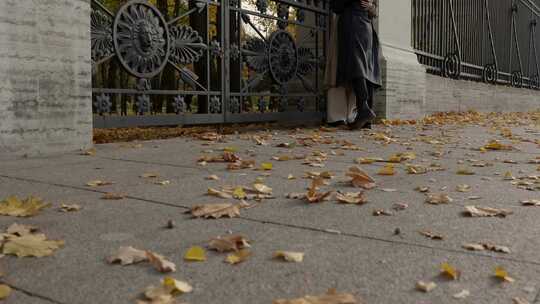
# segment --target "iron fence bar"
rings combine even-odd
[[[92,2],[90,2],[96,4],[99,8],[109,15],[114,18],[114,14],[99,1],[97,0],[92,0]]]
[[[239,12],[246,15],[250,15],[260,17],[265,19],[269,19],[277,21],[286,22],[289,24],[300,26],[306,28],[313,29],[318,31],[322,31],[326,29],[324,27],[312,26],[311,25],[296,21],[292,20],[285,19],[278,17],[273,16],[241,8],[231,7],[231,10]],[[250,21],[246,23],[248,23],[252,24],[252,22]]]

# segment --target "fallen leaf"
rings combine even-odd
[[[317,172],[314,171],[310,172],[306,172],[306,176],[307,178],[316,179],[318,178],[331,179],[335,176],[334,173],[330,172],[331,171]]]
[[[26,225],[14,223],[7,228],[6,232],[9,234],[20,236],[31,234],[37,231],[38,231],[38,227]]]
[[[453,199],[448,196],[447,194],[441,193],[439,194],[428,194],[426,199],[426,203],[432,204],[434,205],[447,204],[453,202]]]
[[[445,238],[442,235],[438,234],[425,230],[424,231],[420,231],[419,233],[431,239],[436,240],[442,240]]]
[[[300,298],[288,300],[284,299],[273,300],[273,304],[359,304],[359,303],[352,294],[346,293],[338,293],[334,290],[329,290],[326,295],[314,296],[310,296],[308,295],[304,297]]]
[[[512,150],[513,148],[513,147],[509,145],[505,145],[501,143],[497,140],[491,140],[489,143],[484,146],[483,145],[483,149],[488,150]]]
[[[509,210],[501,209],[486,207],[467,206],[466,205],[464,214],[473,217],[505,217],[513,213],[513,212]]]
[[[92,181],[88,181],[86,185],[91,187],[95,187],[111,185],[115,183],[111,182],[98,180],[94,180]]]
[[[64,241],[47,240],[46,234],[28,234],[26,235],[9,237],[3,246],[2,253],[8,255],[15,255],[19,257],[41,257],[48,256],[52,255],[54,251],[64,245]]]
[[[488,250],[501,253],[509,253],[511,252],[509,248],[505,246],[496,245],[487,243],[466,243],[468,244],[464,244],[461,246],[465,249],[476,251],[481,251]]]
[[[459,175],[474,175],[475,173],[475,172],[467,168],[459,168],[456,173]]]
[[[208,188],[207,193],[208,195],[213,196],[214,196],[225,199],[229,199],[233,198],[232,194],[212,188]]]
[[[263,184],[259,183],[255,183],[253,186],[253,187],[258,193],[265,194],[272,194],[273,189]]]
[[[3,284],[0,284],[0,300],[3,300],[9,297],[12,291],[11,287],[7,285]]]
[[[464,289],[465,290],[460,291],[460,292],[453,295],[452,297],[455,299],[463,299],[467,298],[470,294],[470,292],[469,291]]]
[[[388,164],[384,166],[384,167],[379,170],[377,174],[380,175],[384,175],[388,176],[395,175],[395,168],[393,164]]]
[[[249,242],[244,236],[240,235],[228,235],[226,236],[220,236],[211,240],[208,245],[209,248],[220,252],[238,251],[245,248],[249,248],[250,246]]]
[[[162,181],[158,181],[153,184],[159,185],[166,186],[164,185],[169,185],[172,183],[168,180],[164,180]]]
[[[511,303],[516,304],[530,304],[526,299],[518,297],[516,297],[512,299],[513,302]]]
[[[238,251],[230,254],[225,258],[225,262],[230,263],[228,264],[234,265],[245,261],[252,254],[250,250],[246,249],[242,249]]]
[[[396,192],[399,190],[392,188],[381,188],[380,190],[384,192]]]
[[[377,186],[374,180],[374,179],[369,176],[366,172],[357,167],[351,167],[347,173],[345,175],[352,178],[351,182],[354,187],[363,188],[367,190],[372,189]]]
[[[146,255],[149,261],[158,271],[162,273],[175,272],[176,270],[176,265],[173,263],[167,260],[165,257],[158,254],[150,251],[146,251]]]
[[[323,201],[327,199],[332,193],[332,191],[324,192],[319,192],[317,191],[320,186],[324,185],[324,182],[322,178],[318,178],[320,179],[313,179],[310,187],[305,195],[305,197],[308,201],[310,203],[318,203]]]
[[[236,205],[229,203],[223,203],[221,204],[206,204],[193,206],[189,212],[196,218],[207,218],[205,219],[212,218],[217,219],[223,217],[227,217],[231,218],[236,217],[240,215],[240,209],[246,207],[247,205],[246,203],[236,204]]]
[[[229,170],[237,170],[253,168],[255,165],[255,161],[253,160],[242,160],[235,162],[228,165],[227,168]]]
[[[165,277],[162,281],[162,285],[170,290],[174,294],[178,294],[189,293],[193,291],[193,287],[189,284],[187,282],[179,281],[171,277]]]
[[[448,263],[443,263],[441,266],[441,274],[446,276],[454,280],[455,280],[459,279],[460,275],[460,272]]]
[[[289,180],[293,180],[297,178],[294,176],[295,175],[289,174],[287,178]]]
[[[96,154],[96,150],[95,148],[91,148],[86,150],[81,151],[80,155],[87,156],[94,156]]]
[[[407,169],[406,170],[408,174],[424,174],[428,171],[426,167],[418,165],[407,165]]]
[[[211,176],[207,176],[206,179],[209,180],[220,180],[220,178],[216,175],[209,175]]]
[[[126,196],[125,194],[119,193],[115,193],[107,192],[109,193],[105,193],[101,198],[101,199],[108,200],[121,200],[125,198]]]
[[[244,187],[236,187],[233,192],[233,194],[232,192],[233,198],[243,200],[241,199],[245,199],[247,195],[243,188]]]
[[[159,177],[159,174],[158,173],[154,173],[148,172],[149,173],[145,173],[140,176],[142,178],[155,178]]]
[[[77,204],[62,204],[59,209],[59,211],[64,212],[72,212],[79,211],[83,208],[79,205]]]
[[[304,257],[304,253],[300,252],[280,251],[276,251],[273,255],[274,260],[275,259],[281,259],[288,262],[302,262]]]
[[[306,193],[289,193],[285,196],[289,199],[305,199],[306,197]]]
[[[395,215],[391,212],[387,211],[383,209],[378,209],[374,210],[372,214],[374,215],[372,216],[391,216]]]
[[[337,192],[336,197],[337,201],[341,203],[352,204],[362,204],[367,203],[367,199],[364,195],[364,192],[349,192],[345,193]]]
[[[408,204],[404,203],[395,203],[392,208],[393,210],[400,211],[407,209],[409,206]]]
[[[144,294],[146,301],[137,301],[138,304],[177,304],[174,298],[176,296],[184,293],[188,293],[192,292],[193,288],[188,282],[179,281],[171,277],[166,277],[161,281],[161,285],[156,287],[154,286],[148,286],[145,290]]]
[[[261,165],[261,169],[267,171],[268,171],[273,169],[273,164],[271,163],[262,163]]]
[[[466,184],[461,184],[456,186],[456,191],[461,192],[467,192],[471,190],[471,186],[470,186]]]
[[[419,186],[414,189],[417,191],[423,193],[429,192],[429,187],[425,186]]]
[[[40,210],[50,206],[50,204],[44,202],[39,198],[31,196],[24,200],[20,200],[17,196],[11,196],[0,202],[0,215],[14,216],[19,217],[30,217],[38,214]]]
[[[205,249],[199,246],[194,246],[190,248],[189,248],[185,255],[184,256],[184,260],[189,261],[206,261],[206,254]]]
[[[429,282],[419,281],[416,284],[416,288],[419,290],[427,293],[431,291],[437,287],[437,284],[433,282]]]
[[[515,282],[515,279],[510,277],[505,269],[499,266],[497,266],[495,270],[495,277],[503,281],[510,282],[510,283]]]
[[[523,200],[519,202],[524,206],[540,206],[540,200],[533,199],[531,200]]]
[[[120,247],[116,253],[106,259],[109,264],[119,263],[122,265],[128,265],[143,262],[148,260],[148,257],[145,251],[141,250],[129,246],[127,247]]]

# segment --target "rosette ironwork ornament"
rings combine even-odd
[[[287,31],[276,31],[271,35],[269,42],[269,59],[270,71],[275,81],[280,84],[290,81],[294,78],[298,70],[298,54],[295,42],[292,36]]]
[[[218,114],[222,112],[222,101],[220,97],[218,96],[213,96],[210,98],[209,107],[209,112],[212,114]]]
[[[494,64],[487,64],[484,66],[483,73],[483,78],[484,82],[489,83],[495,84],[497,82],[498,78],[498,70],[496,65]]]
[[[529,80],[529,84],[530,88],[535,89],[539,89],[540,87],[540,76],[537,74],[533,75],[532,75]]]
[[[443,66],[442,71],[444,76],[447,77],[456,79],[460,77],[461,71],[461,60],[460,56],[458,52],[453,52],[455,53],[451,53],[446,56],[443,62]]]
[[[151,78],[161,72],[168,62],[170,51],[170,42],[168,26],[159,10],[147,2],[140,0],[136,0],[127,3],[118,10],[113,26],[113,36],[116,54],[123,67],[130,73],[135,76],[141,78]]]
[[[523,87],[523,76],[521,71],[513,71],[511,75],[511,85],[517,88],[519,88]]]
[[[179,95],[175,97],[173,102],[172,105],[173,109],[176,114],[178,114],[186,112],[186,109],[185,96],[181,95]]]
[[[101,94],[96,97],[93,103],[94,108],[96,112],[100,115],[104,115],[102,114],[107,113],[111,112],[112,104],[109,96],[105,94]]]
[[[152,107],[151,101],[149,95],[144,94],[142,95],[137,96],[135,104],[138,115],[142,115],[151,111],[151,107]]]
[[[239,98],[237,97],[233,97],[230,99],[229,108],[229,112],[232,113],[239,113],[241,112],[241,108]]]

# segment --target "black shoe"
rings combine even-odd
[[[370,122],[366,123],[362,128],[363,129],[372,129],[372,123]]]
[[[374,119],[375,119],[376,115],[371,109],[366,110],[368,111],[363,111],[357,114],[355,121],[351,124],[349,126],[351,130],[357,130],[363,128]]]

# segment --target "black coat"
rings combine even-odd
[[[379,60],[380,56],[380,49],[378,37],[367,11],[361,7],[360,0],[332,0],[331,5],[334,12],[340,15],[339,26],[339,44],[338,57],[337,78],[336,83],[341,86],[351,84],[352,80],[356,78],[362,77],[378,88],[381,84],[381,77]]]

